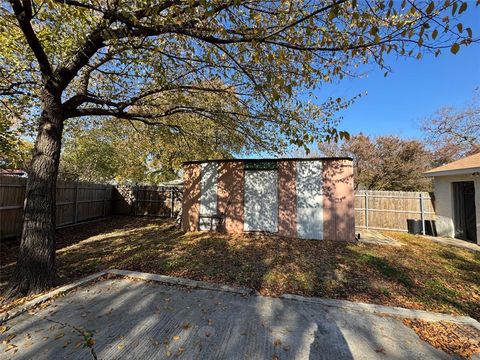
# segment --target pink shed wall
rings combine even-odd
[[[354,217],[354,200],[353,177],[353,166],[351,160],[324,160],[323,165],[323,199],[324,211],[323,215],[324,219],[324,239],[329,240],[352,241],[355,239]]]
[[[279,161],[278,166],[278,200],[279,208],[278,231],[278,235],[289,237],[297,237],[297,227],[296,216],[297,212],[296,201],[296,161]]]
[[[352,161],[337,159],[323,159],[323,173],[318,175],[323,179],[323,239],[328,240],[345,241],[354,240],[354,205],[353,172]],[[244,165],[242,161],[218,161],[217,204],[218,213],[225,216],[224,230],[229,233],[243,232],[244,226]],[[296,161],[290,160],[279,160],[278,165],[278,204],[279,208],[278,235],[289,237],[297,237],[296,166]],[[182,209],[182,227],[184,231],[194,231],[198,230],[201,167],[199,163],[185,164],[184,185],[184,201]]]
[[[225,222],[224,227],[226,232],[233,233],[243,232],[244,216],[244,171],[243,162],[240,161],[236,162],[219,162],[217,185],[217,208],[219,213],[225,216]]]
[[[200,191],[200,184],[201,168],[200,164],[188,164],[184,166],[184,178],[183,176],[184,184],[183,200],[182,211],[182,229],[185,231],[198,231]]]

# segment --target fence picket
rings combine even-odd
[[[355,192],[355,224],[357,228],[393,230],[400,231],[407,231],[407,219],[418,219],[422,221],[422,232],[425,233],[425,220],[434,220],[435,216],[433,201],[429,193],[425,192],[384,191],[368,190],[360,190]]]

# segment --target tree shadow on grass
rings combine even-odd
[[[254,288],[264,295],[278,296],[285,293],[343,299],[398,306],[422,308],[428,310],[452,311],[466,313],[476,318],[480,318],[479,310],[462,289],[458,294],[448,291],[449,287],[442,284],[446,291],[426,282],[433,277],[447,278],[447,273],[437,266],[430,266],[409,253],[408,247],[399,249],[390,247],[333,241],[302,240],[262,234],[223,234],[208,232],[194,232],[185,234],[173,226],[171,220],[128,218],[112,221],[109,232],[105,224],[98,235],[89,230],[87,236],[79,237],[79,242],[59,250],[57,254],[57,266],[59,275],[68,281],[102,270],[114,268],[162,274],[218,283]],[[463,269],[456,276],[465,288],[477,286],[478,282],[468,264],[459,257],[457,266]],[[69,228],[72,233],[76,228]]]

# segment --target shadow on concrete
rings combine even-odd
[[[91,348],[98,359],[157,359],[161,358],[204,359],[324,359],[383,358],[387,357],[404,358],[446,358],[445,354],[424,343],[398,320],[297,301],[259,296],[244,296],[237,294],[217,291],[166,286],[157,283],[119,279],[107,279],[78,289],[57,300],[47,308],[36,311],[35,315],[24,315],[9,321],[9,331],[0,337],[4,338],[15,332],[16,337],[10,341],[17,346],[16,359],[52,359],[56,358],[85,359],[93,358]],[[92,334],[91,347],[83,347],[85,331]]]

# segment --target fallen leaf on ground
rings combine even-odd
[[[4,344],[8,344],[12,339],[16,337],[16,335],[17,334],[13,333],[11,334],[1,342]]]
[[[7,349],[6,347],[5,352],[9,351],[16,348],[17,346],[13,344],[8,344]]]
[[[407,326],[413,329],[422,340],[427,342],[433,346],[451,354],[457,355],[468,360],[474,354],[480,352],[480,330],[479,330],[467,325],[462,325],[444,321],[434,322],[430,322],[414,319],[404,319],[403,323]]]

